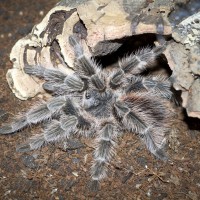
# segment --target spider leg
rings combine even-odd
[[[48,92],[51,92],[57,94],[59,93],[62,94],[65,92],[60,93],[62,92],[58,89],[62,87],[63,83],[61,82],[45,81],[47,82],[43,83],[42,87],[44,87],[42,88]]]
[[[166,142],[165,134],[168,130],[167,121],[169,114],[170,113],[166,112],[164,107],[161,102],[155,101],[151,101],[150,97],[146,96],[135,96],[131,95],[126,97],[121,101],[115,103],[115,111],[117,116],[124,126],[128,131],[137,133],[141,139],[146,145],[147,149],[153,154],[160,159],[165,160],[167,159],[163,151],[163,148]]]
[[[18,145],[17,151],[23,152],[41,148],[41,147],[47,143],[52,142],[60,141],[64,138],[69,138],[71,134],[77,133],[82,135],[86,137],[90,136],[91,137],[94,133],[95,129],[93,124],[87,119],[86,120],[87,115],[83,117],[83,116],[79,115],[79,110],[74,105],[74,104],[71,99],[67,98],[64,106],[63,107],[61,115],[59,120],[52,120],[42,134],[31,137],[27,142],[19,146]]]
[[[46,144],[46,143],[59,141],[60,140],[64,138],[69,138],[71,134],[72,134],[75,132],[77,123],[78,121],[76,117],[74,116],[63,116],[65,117],[61,117],[59,121],[57,120],[52,120],[50,124],[47,127],[42,134],[36,135],[32,137],[25,142],[25,143],[18,146],[17,149],[18,152],[25,152],[40,148]]]
[[[96,127],[96,123],[93,119],[88,113],[81,110],[80,106],[74,102],[70,99],[68,98],[66,101],[66,103],[63,109],[65,115],[69,116],[73,116],[77,118],[77,123],[76,127],[77,129],[77,133],[85,137],[92,137],[95,133]]]
[[[139,74],[146,70],[146,67],[151,65],[151,64],[155,62],[156,57],[162,53],[165,49],[165,46],[159,46],[152,49],[147,47],[139,50],[134,54],[132,54],[120,60],[119,63],[120,68],[125,72],[123,73]]]
[[[24,70],[27,74],[36,76],[42,78],[44,78],[47,82],[46,81],[43,85],[43,88],[49,91],[58,93],[68,92],[66,93],[77,91],[82,91],[84,87],[84,83],[81,79],[80,77],[75,74],[69,75],[67,75],[62,72],[58,70],[48,69],[41,66],[25,66]]]
[[[58,82],[48,81],[43,84],[43,88],[48,91],[53,92],[55,94],[63,95],[64,94],[68,94],[74,92],[80,92],[84,90],[85,88],[85,84],[78,76],[74,75],[69,75],[65,78],[64,82]]]
[[[37,107],[30,110],[21,117],[20,117],[14,121],[11,125],[6,125],[0,128],[0,134],[6,134],[13,133],[23,128],[28,125],[33,124],[35,124],[50,118],[56,113],[60,111],[60,109],[64,106],[66,102],[66,98],[63,96],[59,96],[61,97],[56,97],[44,104],[42,104]]]
[[[69,38],[69,42],[72,46],[74,49],[75,54],[76,58],[76,67],[80,67],[80,69],[78,71],[82,73],[82,74],[87,76],[91,76],[95,74],[98,67],[94,60],[91,59],[85,56],[82,46],[78,40],[78,38],[74,36],[70,36]]]
[[[24,68],[24,72],[27,74],[37,76],[37,77],[45,79],[47,81],[61,82],[64,81],[64,80],[67,75],[60,71],[61,70],[55,69],[48,69],[44,67],[40,66],[25,66]]]
[[[101,75],[101,70],[100,72],[101,67],[91,58],[87,57],[84,53],[83,49],[77,37],[73,36],[70,36],[69,39],[70,44],[73,46],[76,58],[75,66],[77,73],[81,75],[81,76],[85,76],[90,80],[94,87],[100,91],[104,91],[105,89],[105,84],[102,76]]]
[[[139,76],[132,76],[128,81],[127,79],[126,92],[126,93],[147,91],[147,92],[149,91],[156,95],[167,99],[171,99],[173,95],[172,91],[170,90],[171,86],[171,82],[168,79],[161,76],[155,76],[153,77],[149,76],[145,77]]]
[[[119,87],[120,86],[122,86],[125,73],[122,69],[119,69],[117,70],[110,75],[109,80],[109,86],[113,89],[115,89]]]
[[[107,166],[109,162],[115,153],[116,140],[118,133],[114,125],[110,123],[107,123],[102,127],[96,140],[96,145],[94,153],[94,162],[91,168],[91,175],[93,180],[91,189],[96,190],[95,186],[96,187],[98,187],[98,182],[107,176]]]

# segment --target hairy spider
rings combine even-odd
[[[40,148],[47,143],[67,139],[76,134],[85,137],[95,137],[95,141],[94,160],[91,169],[91,175],[94,185],[98,185],[99,181],[106,177],[108,163],[115,153],[115,149],[118,137],[127,132],[136,133],[146,145],[147,149],[159,159],[166,160],[167,158],[163,150],[166,140],[166,134],[169,128],[170,113],[165,103],[173,96],[170,90],[171,85],[169,80],[161,76],[142,76],[141,73],[145,71],[147,66],[151,65],[159,54],[163,52],[163,46],[152,48],[143,48],[119,61],[119,66],[111,71],[98,65],[92,58],[88,58],[84,53],[79,39],[75,36],[70,36],[69,42],[73,46],[75,54],[74,75],[68,75],[57,69],[47,69],[41,66],[26,66],[24,69],[25,73],[36,76],[45,80],[43,87],[54,94],[53,98],[47,102],[26,112],[23,116],[18,117],[12,124],[4,126],[0,128],[0,134],[6,134],[13,133],[31,124],[36,124],[43,121],[49,122],[42,134],[35,135],[23,144],[17,147],[18,151],[23,152]]]

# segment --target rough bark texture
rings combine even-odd
[[[172,76],[174,83],[174,89],[182,91],[182,98],[183,102],[182,104],[186,109],[188,116],[200,118],[200,95],[199,91],[200,85],[199,79],[200,71],[200,44],[199,46],[200,39],[199,34],[200,36],[200,12],[198,12],[188,17],[178,24],[172,33],[172,36],[175,41],[172,41],[167,47],[165,54],[167,58],[169,65],[173,72]]]

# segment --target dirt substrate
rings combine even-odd
[[[176,113],[170,135],[170,146],[172,147],[167,149],[172,161],[166,163],[155,159],[145,148],[139,141],[136,136],[126,135],[119,140],[117,155],[109,167],[109,177],[103,181],[98,192],[91,192],[88,187],[90,180],[90,169],[93,149],[91,146],[91,141],[86,141],[74,139],[70,141],[70,149],[65,151],[57,145],[50,145],[40,150],[27,153],[17,153],[15,149],[17,145],[21,143],[29,137],[41,131],[39,127],[28,128],[14,135],[0,137],[0,199],[4,200],[9,199],[57,199],[61,200],[66,199],[121,199],[125,200],[134,199],[140,200],[149,199],[157,200],[172,199],[189,199],[196,200],[200,199],[200,133],[198,129],[199,120],[189,119],[189,127],[183,120],[183,115],[180,108],[175,108]],[[16,41],[30,32],[34,24],[39,23],[44,16],[55,4],[57,0],[14,0],[8,0],[4,1],[0,1],[0,123],[11,120],[12,116],[27,109],[39,99],[35,98],[27,101],[20,101],[13,95],[7,84],[5,76],[8,69],[12,67],[8,57],[12,47]]]

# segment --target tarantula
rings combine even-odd
[[[164,47],[162,46],[152,48],[143,48],[134,53],[120,60],[118,67],[111,70],[102,67],[96,63],[94,59],[87,57],[84,53],[80,40],[75,36],[70,36],[69,41],[73,48],[75,53],[74,74],[68,75],[57,69],[48,69],[41,66],[26,66],[24,69],[25,73],[36,76],[46,81],[43,85],[44,88],[53,94],[53,98],[47,102],[31,109],[22,116],[19,117],[11,124],[6,125],[0,128],[0,134],[6,134],[13,133],[31,124],[35,124],[46,121],[47,125],[42,134],[35,135],[23,144],[17,147],[17,151],[23,152],[40,148],[47,143],[59,141],[67,139],[76,134],[85,137],[95,137],[95,141],[94,160],[91,169],[91,175],[94,185],[98,185],[99,181],[106,177],[108,164],[115,153],[115,149],[118,137],[124,133],[129,132],[137,134],[146,145],[147,149],[158,158],[164,160],[168,160],[163,150],[166,141],[166,134],[169,128],[170,113],[165,103],[166,101],[171,99],[172,93],[170,89],[171,85],[169,79],[160,76],[143,76],[142,73],[155,61],[157,56],[163,52]]]

